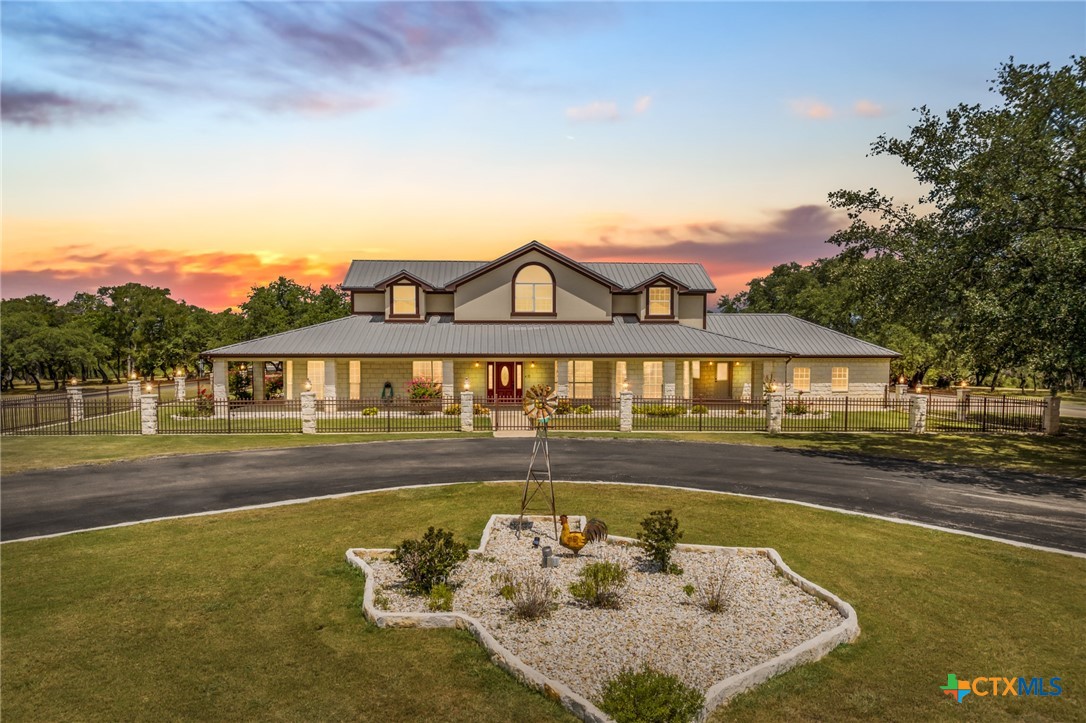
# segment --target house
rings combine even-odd
[[[353,261],[342,286],[350,292],[353,313],[348,317],[207,351],[204,355],[214,362],[215,396],[225,398],[227,369],[261,370],[253,381],[254,398],[266,398],[266,375],[281,374],[283,397],[296,400],[308,383],[321,400],[402,397],[411,378],[425,377],[440,383],[449,399],[465,387],[489,398],[520,398],[524,389],[541,382],[554,386],[561,398],[582,399],[617,396],[625,389],[645,398],[761,399],[764,381],[771,378],[787,391],[822,395],[883,396],[889,379],[889,361],[898,353],[785,314],[707,314],[707,305],[716,291],[705,269],[698,263],[579,262],[534,241],[492,261]]]

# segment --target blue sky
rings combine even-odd
[[[919,195],[907,172],[892,159],[864,157],[878,134],[904,135],[922,103],[940,112],[960,102],[990,104],[989,81],[1007,59],[1061,65],[1086,49],[1086,3],[437,3],[2,3],[3,10],[3,255],[0,270],[4,298],[39,292],[66,299],[77,291],[130,280],[171,287],[176,297],[218,308],[243,301],[248,287],[283,274],[307,283],[338,282],[351,258],[492,258],[535,238],[585,260],[698,260],[706,264],[722,292],[732,293],[774,264],[833,254],[824,241],[843,221],[825,205],[827,192],[872,186],[906,199]]]

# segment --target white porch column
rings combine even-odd
[[[676,362],[673,360],[663,360],[663,397],[665,401],[674,401],[676,394]]]
[[[213,398],[215,402],[226,402],[228,398],[227,362],[225,360],[217,359],[213,362],[212,378]]]
[[[301,406],[302,433],[307,434],[315,434],[317,431],[316,418],[316,393],[312,391],[305,391],[300,394]]]
[[[251,367],[253,395],[253,400],[263,400],[265,395],[264,368],[265,363],[262,359],[258,361],[252,362]]]
[[[474,432],[474,397],[472,391],[463,391],[460,395],[460,431],[465,432]]]
[[[442,360],[442,388],[443,404],[447,405],[455,403],[456,389],[455,366],[453,360]]]
[[[158,421],[157,416],[158,398],[156,394],[143,394],[140,398],[141,435],[154,435],[158,433]]]
[[[559,399],[569,399],[568,359],[558,359],[557,362],[555,382],[555,393]]]
[[[175,396],[178,401],[184,400],[186,398],[187,390],[187,383],[186,376],[182,374],[183,375],[175,375],[174,379],[175,389]]]
[[[77,422],[83,421],[85,416],[84,407],[83,389],[79,387],[68,387],[67,392],[70,403],[70,422]]]
[[[336,388],[336,367],[335,360],[325,360],[324,365],[324,412],[336,413],[336,399],[337,395]]]
[[[620,432],[631,432],[633,425],[633,393],[629,391],[623,391],[620,395]]]
[[[767,432],[772,433],[780,433],[782,430],[782,424],[784,409],[784,398],[782,394],[774,392],[766,395],[767,407],[766,405]]]

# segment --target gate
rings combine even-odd
[[[523,411],[523,406],[521,401],[515,398],[495,397],[486,398],[486,405],[489,409],[492,428],[495,431],[531,431],[533,428],[530,421]]]

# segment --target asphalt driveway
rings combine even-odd
[[[763,447],[650,440],[555,439],[550,442],[555,479],[654,483],[799,501],[910,520],[1051,547],[1086,552],[1086,490],[1075,479]],[[0,484],[0,539],[9,540],[166,516],[218,510],[308,497],[397,486],[451,482],[520,479],[525,475],[532,439],[473,438],[384,442],[182,456],[6,475]]]

